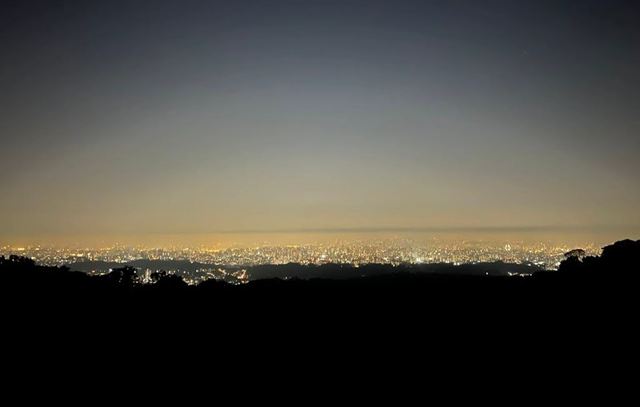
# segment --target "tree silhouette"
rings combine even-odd
[[[107,275],[105,279],[111,283],[117,286],[126,287],[133,287],[140,284],[140,280],[137,274],[137,270],[134,268],[129,266],[125,266],[125,267],[114,269]]]

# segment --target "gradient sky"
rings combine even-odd
[[[588,228],[640,225],[640,3],[636,1],[241,1],[3,1],[0,10],[0,134],[2,142],[0,220],[1,238],[98,234],[193,234],[225,231],[372,228],[571,226]]]

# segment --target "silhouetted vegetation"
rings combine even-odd
[[[637,274],[640,270],[640,241],[624,240],[611,245],[604,247],[601,255],[596,257],[592,256],[584,257],[584,252],[580,252],[576,250],[570,252],[565,256],[566,260],[561,263],[558,271],[560,275],[568,274],[578,278],[592,278],[623,281],[633,280],[637,279]]]
[[[627,290],[635,282],[640,262],[640,241],[624,240],[604,248],[601,257],[583,257],[580,250],[570,252],[557,271],[537,271],[530,276],[506,276],[504,264],[451,266],[442,264],[413,266],[370,265],[359,267],[340,265],[306,266],[296,265],[260,266],[249,269],[253,281],[242,285],[234,285],[212,279],[195,286],[188,286],[180,276],[160,271],[151,274],[151,284],[142,284],[135,267],[127,266],[114,269],[106,275],[92,276],[65,268],[38,266],[30,259],[14,256],[0,258],[0,277],[3,298],[27,299],[32,303],[64,303],[83,301],[89,304],[102,304],[156,300],[179,301],[201,305],[223,301],[235,304],[282,303],[293,301],[305,303],[366,300],[369,304],[377,302],[431,302],[456,298],[468,303],[475,301],[499,302],[507,299],[521,305],[529,301],[539,302],[541,294],[549,301],[573,297],[597,290]],[[523,266],[522,273],[531,269]]]
[[[31,349],[38,349],[41,342],[61,341],[75,353],[80,342],[93,350],[116,349],[141,349],[155,344],[161,354],[164,347],[179,349],[183,354],[214,351],[232,357],[247,350],[265,354],[270,352],[269,343],[287,348],[294,344],[302,351],[330,346],[352,355],[352,350],[377,341],[379,347],[394,342],[393,354],[409,339],[438,340],[456,351],[487,352],[483,344],[513,350],[525,344],[528,350],[546,346],[564,351],[563,343],[580,344],[597,334],[611,336],[618,343],[628,335],[637,305],[636,275],[640,262],[640,242],[624,241],[605,248],[601,257],[568,256],[558,271],[539,271],[530,276],[506,276],[500,273],[486,275],[486,266],[458,268],[448,265],[391,268],[386,265],[370,265],[355,271],[338,265],[305,267],[297,265],[259,267],[265,277],[283,272],[280,267],[291,272],[299,271],[310,278],[264,278],[237,285],[218,280],[209,280],[196,285],[187,285],[179,276],[161,271],[150,275],[150,283],[143,284],[135,268],[124,266],[99,277],[63,268],[39,266],[29,259],[14,256],[0,259],[0,305],[5,330],[13,335],[20,344],[31,343]],[[363,275],[342,279],[326,278],[340,270]],[[130,342],[137,334],[144,334],[144,342]],[[207,340],[200,340],[200,334],[215,333]],[[424,348],[432,353],[439,353],[440,348]],[[496,271],[507,266],[496,263]]]

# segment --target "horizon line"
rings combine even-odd
[[[517,232],[572,231],[595,231],[640,229],[640,225],[591,225],[587,226],[573,225],[547,225],[543,226],[462,226],[440,227],[405,227],[399,226],[377,227],[307,228],[260,229],[231,229],[208,232],[194,232],[194,234],[267,234],[272,233],[281,234],[304,233],[318,233],[322,234],[331,233],[370,233],[393,232],[412,232],[417,233],[434,232]],[[182,232],[181,234],[187,234],[191,232]]]
[[[0,234],[0,239],[10,239],[10,235],[21,238],[32,237],[72,237],[76,238],[101,236],[105,237],[124,236],[136,237],[147,236],[169,236],[190,235],[194,236],[211,235],[231,235],[288,234],[327,234],[388,233],[510,233],[559,232],[576,232],[595,233],[621,231],[627,231],[640,232],[640,225],[549,225],[535,226],[519,225],[517,226],[435,226],[413,227],[400,226],[360,227],[296,228],[264,229],[226,229],[206,231],[159,231],[137,232],[133,231],[88,233],[78,232],[54,233],[49,232],[39,233],[28,233]]]

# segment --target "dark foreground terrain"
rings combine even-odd
[[[32,375],[34,366],[50,366],[48,379],[59,374],[57,369],[74,361],[75,374],[87,371],[107,373],[106,365],[122,376],[124,365],[143,366],[144,373],[136,375],[157,380],[202,377],[194,370],[175,370],[166,363],[194,364],[207,371],[215,371],[234,379],[247,377],[259,382],[270,379],[289,380],[301,371],[312,372],[329,380],[340,376],[345,384],[357,379],[349,373],[349,367],[373,374],[381,384],[398,375],[422,381],[428,371],[455,384],[464,378],[485,381],[496,387],[493,369],[500,363],[497,373],[512,386],[517,383],[529,384],[544,377],[545,383],[560,383],[566,391],[567,369],[602,384],[611,371],[622,372],[620,365],[634,365],[637,358],[638,277],[640,261],[640,241],[624,240],[604,248],[601,257],[569,257],[556,272],[539,271],[531,276],[491,276],[470,274],[397,272],[342,280],[322,279],[265,279],[238,286],[213,280],[189,287],[178,276],[156,274],[154,284],[138,285],[134,268],[124,268],[100,277],[63,269],[43,267],[19,256],[0,260],[0,304],[5,359],[13,361],[12,367]],[[287,362],[289,379],[276,370]],[[617,386],[632,376],[624,375],[615,377]],[[310,382],[304,374],[296,380]],[[158,370],[169,376],[156,377]]]
[[[202,313],[219,318],[235,318],[240,320],[262,314],[273,314],[288,316],[313,313],[327,314],[380,315],[391,312],[396,315],[437,316],[456,311],[514,315],[520,313],[570,310],[600,312],[635,302],[640,261],[640,241],[624,240],[604,248],[601,257],[570,257],[562,263],[558,271],[538,271],[528,276],[486,275],[469,265],[462,274],[459,267],[439,265],[428,273],[420,273],[408,267],[394,268],[382,265],[370,265],[360,271],[360,277],[333,279],[325,277],[331,273],[320,273],[324,278],[314,278],[308,267],[296,265],[272,266],[269,275],[277,275],[282,270],[294,276],[298,267],[304,279],[262,279],[239,285],[212,280],[191,287],[175,274],[154,273],[152,284],[140,284],[134,268],[124,267],[102,276],[91,276],[64,268],[42,267],[22,257],[0,258],[0,293],[5,311],[43,313],[82,314],[118,314],[124,318],[151,319],[160,315],[179,314],[186,317]],[[340,267],[329,266],[324,269],[337,273]]]

